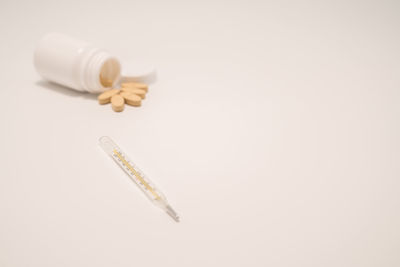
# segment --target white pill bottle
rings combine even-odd
[[[59,33],[50,33],[43,37],[39,42],[34,53],[34,65],[38,73],[45,79],[76,90],[84,92],[97,93],[102,92],[112,87],[120,80],[121,72],[121,65],[118,59],[107,52],[88,43]]]

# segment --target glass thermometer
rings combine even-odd
[[[122,151],[112,140],[109,136],[104,136],[99,139],[100,145],[107,154],[112,157],[115,162],[119,165],[138,186],[144,193],[154,204],[162,209],[170,215],[175,221],[179,222],[179,217],[177,214],[168,203],[166,198],[154,185],[147,177]]]

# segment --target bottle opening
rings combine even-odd
[[[107,88],[111,88],[119,78],[121,70],[120,64],[119,63],[116,59],[110,58],[105,61],[102,66],[100,72],[99,78],[102,86]]]

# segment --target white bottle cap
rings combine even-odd
[[[139,62],[121,61],[122,70],[121,71],[121,82],[139,82],[149,84],[156,82],[157,77],[156,68],[151,64],[144,62]]]

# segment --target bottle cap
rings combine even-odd
[[[122,70],[121,71],[121,82],[139,82],[149,84],[156,82],[157,77],[156,68],[151,64],[145,62],[141,62],[135,61],[136,62],[127,61],[129,62],[121,61]]]

